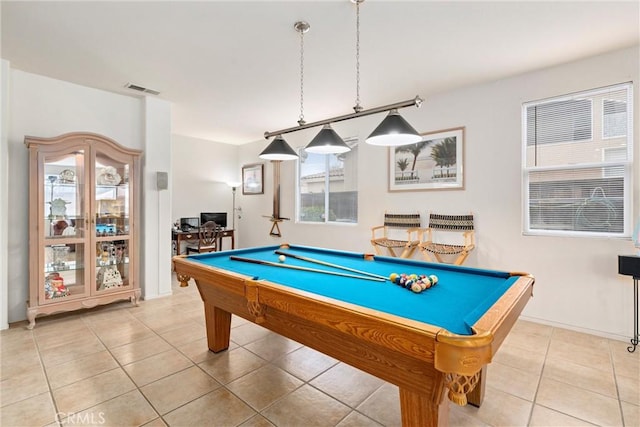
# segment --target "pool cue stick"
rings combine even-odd
[[[304,256],[298,255],[276,250],[275,253],[279,255],[283,255],[291,257],[297,259],[318,264],[340,269],[364,275],[377,278],[385,281],[388,279],[386,277],[372,273],[355,269],[337,264],[327,262]]]
[[[385,281],[386,279],[364,276],[355,275],[344,273],[336,272],[299,266],[295,266],[291,265],[273,262],[254,259],[235,256],[229,256],[231,260],[270,266],[284,268],[299,270],[318,273],[333,275],[352,278],[359,279],[377,281]]]

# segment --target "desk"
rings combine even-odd
[[[466,394],[472,404],[481,405],[483,382],[480,375],[514,324],[532,294],[534,278],[523,273],[511,273],[419,261],[292,245],[287,252],[385,276],[391,273],[436,274],[439,279],[438,285],[417,294],[386,281],[379,282],[242,262],[231,260],[229,255],[278,262],[278,245],[172,258],[179,281],[184,285],[193,277],[204,303],[208,346],[213,353],[225,350],[229,347],[231,314],[237,315],[380,378],[399,387],[403,426],[447,425],[448,419],[448,400],[444,398],[445,389],[449,388],[449,398],[460,405],[466,403]],[[290,257],[284,263],[325,270],[342,271]]]
[[[198,230],[186,231],[172,229],[172,240],[175,247],[175,253],[179,255],[180,246],[181,242],[190,241],[194,241],[198,240]],[[235,244],[234,229],[222,229],[218,234],[218,250],[222,249],[222,239],[226,237],[231,239],[231,249],[235,249]]]

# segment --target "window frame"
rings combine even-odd
[[[523,102],[521,107],[522,191],[522,234],[528,236],[588,237],[607,238],[618,238],[625,239],[631,237],[632,232],[633,204],[633,151],[634,146],[633,86],[633,82],[626,82],[605,87],[596,88],[565,95],[533,101]],[[564,171],[572,172],[583,169],[618,167],[623,168],[622,211],[622,231],[611,232],[599,231],[571,230],[533,227],[531,215],[530,177],[537,172]],[[561,165],[549,166],[527,166],[528,157],[528,118],[527,109],[533,106],[579,98],[586,97],[592,100],[591,114],[592,140],[596,137],[594,130],[595,120],[599,120],[601,128],[599,133],[600,141],[605,142],[615,138],[626,138],[626,148],[627,158],[623,161],[606,161],[604,153],[608,148],[603,146],[601,160],[597,162],[571,163],[567,153],[567,161]],[[614,137],[604,137],[604,98],[599,112],[594,111],[594,97],[616,90],[626,90],[627,116],[627,127],[625,135]],[[583,140],[576,140],[564,143],[580,144]],[[602,174],[604,179],[613,177],[607,177],[604,168]],[[595,114],[600,114],[596,119]]]

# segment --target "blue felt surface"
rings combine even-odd
[[[358,253],[292,245],[290,249],[282,249],[278,246],[261,247],[194,255],[188,258],[207,265],[303,290],[350,303],[441,327],[458,334],[472,334],[471,327],[482,315],[518,279],[504,272],[378,256],[372,261],[367,261]],[[440,279],[436,286],[417,294],[393,284],[389,281],[379,282],[349,278],[231,260],[230,255],[279,263],[276,250],[316,259],[388,277],[393,272],[398,273],[436,275]],[[350,274],[357,274],[288,257],[284,264],[301,266]]]

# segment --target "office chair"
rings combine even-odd
[[[214,221],[209,221],[200,227],[198,234],[198,240],[197,245],[193,244],[187,245],[186,248],[187,255],[193,252],[198,253],[217,251],[218,233],[220,228]]]

